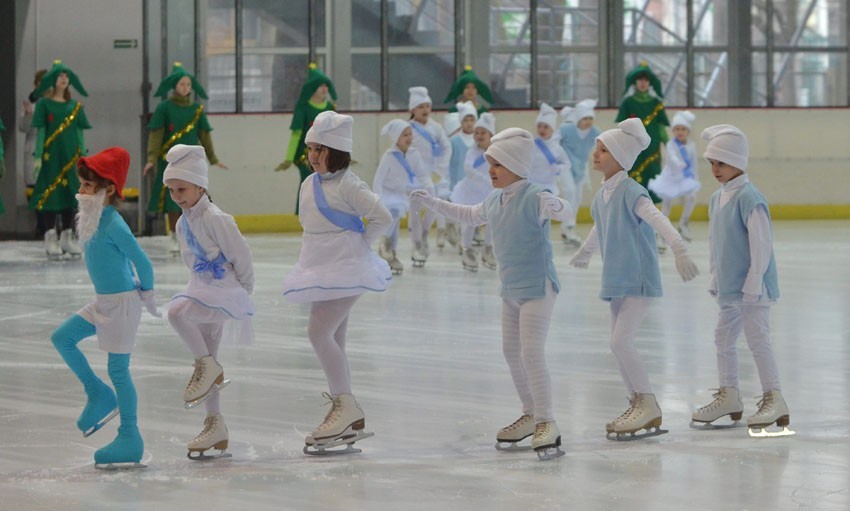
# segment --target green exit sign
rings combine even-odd
[[[134,48],[138,48],[138,39],[115,39],[113,42],[113,47],[117,49]]]

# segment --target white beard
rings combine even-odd
[[[78,238],[82,244],[87,243],[94,235],[97,231],[104,207],[104,202],[106,195],[106,188],[99,190],[95,195],[76,194],[79,207],[76,217],[76,227]]]

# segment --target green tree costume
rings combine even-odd
[[[648,148],[641,152],[632,168],[629,172],[629,176],[646,188],[651,179],[660,174],[662,168],[661,159],[661,144],[670,140],[665,127],[670,125],[662,100],[663,95],[660,81],[645,62],[641,63],[627,75],[625,94],[638,78],[647,78],[655,92],[656,97],[647,92],[636,92],[632,95],[624,98],[615,121],[620,122],[629,118],[641,118],[651,140]],[[654,203],[660,203],[661,199],[651,191],[647,190]]]
[[[77,203],[75,196],[79,189],[79,182],[76,171],[76,160],[86,154],[83,131],[91,128],[82,105],[75,100],[60,102],[46,96],[37,102],[33,116],[32,127],[38,130],[34,157],[41,165],[29,205],[30,210],[49,212],[60,212],[76,209]],[[76,75],[66,66],[57,60],[39,84],[34,96],[41,97],[50,88],[54,87],[60,75],[65,72],[69,79],[69,86],[73,86],[82,96],[88,96]]]
[[[0,138],[0,181],[5,175],[5,165],[4,142],[1,136]],[[0,214],[4,214],[5,210],[4,204],[0,196]],[[0,132],[5,131],[5,127],[0,119]]]
[[[469,83],[473,83],[478,91],[478,95],[491,105],[493,104],[492,94],[488,85],[478,78],[470,66],[466,65],[464,70],[453,85],[444,101],[450,105],[448,112],[457,112],[456,102],[466,100],[463,96],[463,91]],[[488,108],[482,104],[478,104],[477,108],[477,112],[479,116],[483,113],[488,111]]]
[[[317,116],[323,111],[335,110],[335,105],[332,101],[326,100],[321,103],[313,103],[310,99],[321,85],[327,85],[330,97],[335,101],[337,96],[333,82],[312,62],[308,70],[308,77],[302,88],[293,113],[293,118],[290,125],[291,135],[285,158],[286,161],[292,162],[298,167],[300,174],[300,179],[296,204],[295,215],[299,213],[300,184],[311,174],[312,170],[306,158],[306,147],[305,140],[306,134]]]
[[[218,163],[210,134],[212,130],[202,104],[192,101],[190,94],[184,97],[175,94],[158,105],[148,125],[148,137],[146,162],[156,166],[157,172],[152,185],[148,208],[149,213],[181,212],[180,207],[174,203],[162,181],[164,171],[167,164],[165,157],[169,149],[176,144],[197,145],[203,146],[210,164]],[[169,91],[173,90],[182,77],[188,76],[192,84],[192,90],[203,99],[208,99],[205,91],[192,75],[185,71],[180,62],[175,62],[171,73],[162,81],[154,96],[165,98]]]

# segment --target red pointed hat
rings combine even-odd
[[[112,182],[116,187],[116,192],[119,198],[123,199],[123,190],[126,180],[129,168],[130,160],[130,155],[126,150],[120,147],[110,147],[92,156],[80,157],[77,163],[78,168],[83,165],[99,176]]]

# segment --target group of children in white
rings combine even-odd
[[[436,220],[438,247],[454,235],[461,248],[463,267],[474,271],[479,266],[473,247],[476,226],[486,225],[482,262],[497,271],[501,282],[503,351],[522,406],[520,418],[496,433],[497,450],[535,450],[540,460],[563,456],[544,348],[554,304],[560,289],[550,241],[550,221],[560,221],[563,241],[579,246],[569,265],[585,269],[597,250],[603,259],[600,299],[611,303],[611,347],[630,398],[628,409],[605,426],[609,439],[628,440],[661,434],[662,414],[634,341],[651,299],[662,295],[656,234],[671,248],[680,277],[687,282],[699,274],[680,232],[687,234],[687,217],[675,229],[666,216],[671,199],[684,196],[689,215],[697,188],[695,146],[687,139],[694,116],[685,111],[674,118],[674,136],[663,173],[649,185],[665,200],[663,213],[656,208],[645,189],[627,174],[650,141],[642,120],[631,118],[600,134],[593,124],[595,101],[584,101],[561,112],[568,123],[557,127],[557,111],[544,104],[537,119],[537,136],[516,127],[497,132],[494,116],[462,102],[447,119],[451,137],[431,118],[431,101],[424,87],[411,88],[410,121],[392,120],[381,131],[393,142],[379,163],[373,191],[350,170],[353,117],[330,111],[320,113],[306,135],[307,159],[314,172],[300,190],[302,241],[300,258],[284,281],[283,295],[295,303],[311,303],[307,333],[327,378],[331,408],[320,425],[305,438],[305,454],[359,453],[353,443],[373,435],[365,431],[365,415],[354,396],[345,344],[349,315],[360,294],[384,291],[403,267],[396,255],[400,220],[408,214],[415,267],[423,265],[429,256],[428,231]],[[142,466],[143,442],[137,426],[135,393],[128,366],[142,307],[159,316],[153,294],[153,267],[113,205],[121,196],[130,158],[122,148],[111,148],[77,162],[80,179],[78,230],[97,298],[60,326],[52,336],[54,345],[83,385],[88,401],[76,424],[86,437],[120,414],[117,439],[95,453],[96,467]],[[728,415],[736,426],[743,415],[735,342],[743,328],[757,365],[763,395],[747,425],[752,436],[792,435],[769,336],[769,309],[779,295],[767,203],[747,178],[749,149],[745,135],[732,125],[717,125],[702,131],[708,144],[704,155],[721,187],[710,201],[710,292],[721,306],[715,341],[720,385],[711,403],[693,412],[692,426],[721,427],[713,423]],[[219,392],[228,382],[216,357],[223,337],[234,336],[243,343],[251,340],[253,273],[251,251],[232,218],[209,201],[205,152],[201,146],[176,145],[169,150],[163,180],[183,214],[176,228],[183,260],[192,272],[187,289],[172,298],[166,317],[195,357],[195,369],[183,394],[187,409],[204,402],[207,413],[201,433],[188,444],[190,459],[203,460],[227,456],[228,434],[220,409]],[[594,225],[584,242],[575,234],[576,210],[588,179],[585,169],[591,150],[593,168],[605,178],[590,207]],[[108,370],[115,391],[96,376],[76,344],[94,334],[109,355]],[[775,422],[782,431],[767,431]]]

